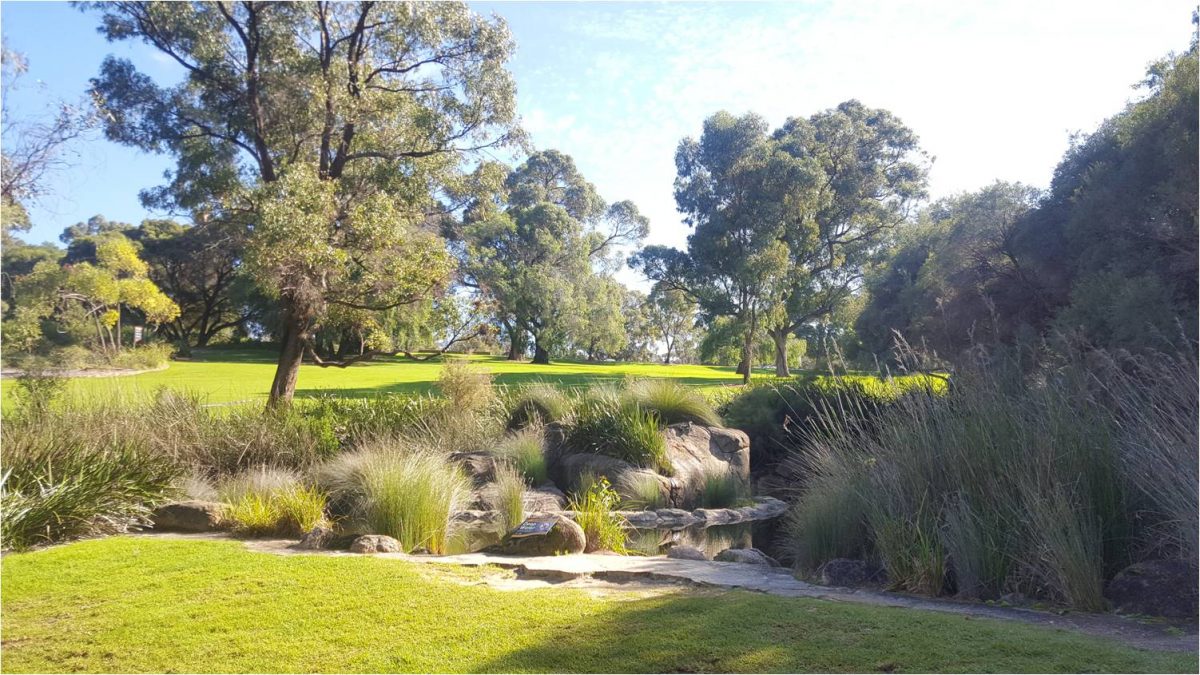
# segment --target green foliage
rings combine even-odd
[[[467,361],[447,360],[438,379],[438,386],[456,410],[466,413],[483,410],[493,402],[492,376],[488,371],[480,369]]]
[[[748,486],[732,469],[728,468],[718,471],[706,470],[704,474],[704,480],[699,497],[699,507],[704,508],[730,508],[739,506],[750,497]]]
[[[286,537],[298,537],[325,523],[325,496],[315,489],[302,485],[294,474],[261,468],[230,479],[220,487],[218,494],[227,504],[223,517],[230,522],[235,533],[253,537],[269,536]]]
[[[523,521],[525,516],[523,496],[526,485],[523,475],[510,465],[504,464],[497,467],[495,478],[495,486],[499,499],[499,510],[503,518],[505,532],[511,531]]]
[[[37,360],[27,360],[22,363],[24,370],[22,375],[16,378],[12,393],[16,405],[21,414],[37,419],[45,419],[55,401],[62,397],[67,385],[67,379],[56,375],[46,367],[46,362]]]
[[[97,437],[70,439],[54,431],[53,426],[40,419],[31,424],[14,424],[6,420],[5,437],[0,455],[4,469],[3,480],[0,486],[0,512],[4,549],[21,549],[77,537],[125,531],[129,526],[144,523],[151,507],[168,498],[181,471],[168,458],[149,452],[133,444]]]
[[[317,474],[317,483],[329,496],[332,503],[372,532],[397,538],[406,552],[424,548],[434,553],[445,553],[451,514],[461,506],[470,493],[470,483],[457,466],[442,455],[417,448],[399,439],[382,439],[366,444],[360,450],[338,456],[321,467]]]
[[[543,485],[548,479],[548,471],[545,453],[544,428],[539,425],[525,427],[509,434],[498,443],[495,453],[508,459],[531,486]]]
[[[633,403],[623,402],[619,391],[596,387],[586,392],[577,403],[575,415],[567,430],[566,443],[580,452],[591,452],[618,458],[636,465],[654,469],[665,475],[671,475],[672,469],[667,459],[665,442],[657,415]]]
[[[520,429],[533,424],[559,423],[565,421],[572,412],[572,404],[568,397],[557,387],[546,383],[537,383],[522,388],[510,405],[508,424],[510,430]]]
[[[583,529],[587,540],[585,552],[610,551],[624,554],[626,541],[625,524],[622,518],[614,512],[619,503],[619,496],[606,478],[586,475],[580,477],[578,493],[568,500],[568,510],[575,511],[575,519]]]
[[[695,390],[680,383],[669,379],[640,380],[628,387],[626,394],[629,400],[642,409],[654,413],[664,426],[683,422],[691,422],[706,426],[722,426],[721,418],[703,396]]]

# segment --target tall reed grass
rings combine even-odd
[[[1014,356],[963,369],[945,394],[916,389],[865,416],[854,396],[825,401],[813,429],[805,434],[786,463],[800,479],[797,502],[786,521],[791,557],[800,569],[814,570],[828,558],[867,554],[879,557],[896,588],[932,595],[953,589],[962,597],[991,598],[1012,590],[1045,597],[1090,611],[1104,608],[1103,581],[1137,557],[1149,532],[1172,531],[1170,548],[1195,560],[1195,525],[1196,463],[1194,447],[1196,408],[1195,361],[1159,360],[1154,379],[1127,373],[1120,368],[1097,369],[1096,364],[1068,363],[1054,370],[1027,374]],[[1174,414],[1188,422],[1171,424]]]

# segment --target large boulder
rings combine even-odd
[[[703,489],[707,476],[727,472],[742,483],[743,490],[748,493],[750,484],[749,445],[748,436],[740,430],[718,427],[708,427],[688,422],[668,426],[665,432],[667,458],[673,470],[671,485],[671,498],[674,505],[681,508],[690,508],[695,506]]]
[[[389,553],[402,552],[402,548],[399,542],[395,538],[384,535],[363,535],[354,539],[349,548],[352,553]]]
[[[546,534],[521,537],[506,536],[499,544],[489,548],[490,551],[506,555],[525,556],[548,556],[566,553],[571,554],[581,553],[585,550],[587,542],[584,529],[572,520],[563,516],[549,516],[555,520],[554,524]]]
[[[1153,560],[1133,564],[1120,571],[1108,584],[1105,594],[1118,612],[1174,618],[1195,618],[1197,614],[1197,569],[1194,561],[1172,560]]]
[[[302,538],[293,548],[299,550],[347,550],[358,536],[357,534],[339,534],[331,528],[324,526],[318,526],[304,534]]]
[[[222,529],[225,504],[194,500],[161,505],[152,513],[151,518],[155,530],[163,530],[193,532],[208,532]]]
[[[606,477],[615,490],[624,498],[635,497],[631,486],[643,481],[659,484],[660,493],[666,495],[671,493],[671,480],[650,469],[637,467],[623,460],[605,455],[586,453],[561,454],[551,468],[551,476],[555,484],[570,491],[578,489],[580,476],[586,473]]]
[[[540,488],[524,491],[522,497],[523,508],[526,513],[563,511],[566,505],[566,497],[562,492],[551,486],[544,486]],[[495,483],[491,483],[482,486],[473,491],[469,510],[482,511],[493,511],[502,510],[501,496]]]
[[[778,567],[781,565],[772,558],[756,548],[741,549],[729,548],[720,552],[713,558],[715,561],[759,565],[774,567]]]

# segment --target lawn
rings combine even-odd
[[[81,378],[71,381],[71,392],[90,397],[107,395],[117,392],[124,394],[151,393],[163,386],[199,393],[209,403],[262,399],[267,395],[275,369],[276,352],[268,348],[213,349],[197,350],[191,361],[172,361],[167,369],[138,375],[108,378]],[[741,377],[730,367],[628,363],[594,363],[561,361],[548,365],[509,361],[500,357],[472,356],[467,358],[493,373],[498,384],[513,385],[543,380],[567,386],[577,386],[606,381],[619,381],[627,377],[662,377],[675,379],[690,385],[715,386],[741,383]],[[439,361],[415,362],[401,358],[380,358],[344,368],[302,365],[296,397],[331,396],[364,397],[385,393],[407,393],[429,391],[443,366]],[[6,393],[13,382],[6,380],[2,385]]]
[[[479,584],[479,571],[447,569],[366,557],[276,556],[247,551],[240,543],[114,537],[3,557],[3,672],[514,672],[977,671],[1000,672],[1196,672],[1196,655],[1148,653],[1065,632],[951,615],[768,596],[739,591],[711,592],[678,591],[650,596],[622,591],[601,597],[576,589],[498,590]]]

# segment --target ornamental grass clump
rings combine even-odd
[[[615,512],[619,502],[619,496],[613,489],[606,477],[585,474],[580,476],[579,490],[568,502],[568,510],[575,511],[575,520],[585,532],[586,540],[585,552],[592,552],[602,550],[625,554],[626,550],[625,521]]]
[[[618,482],[618,491],[621,495],[621,506],[626,509],[633,510],[654,510],[671,507],[669,496],[663,489],[662,482],[654,476],[641,472],[625,474]]]
[[[508,407],[507,426],[508,430],[517,430],[529,426],[564,422],[570,417],[573,407],[570,398],[555,386],[545,383],[536,383],[525,387],[515,394]]]
[[[622,398],[620,393],[602,386],[587,391],[577,403],[574,417],[567,431],[567,444],[579,452],[591,452],[621,459],[635,465],[653,469],[668,476],[673,474],[673,469],[667,457],[666,444],[656,414]]]
[[[719,426],[723,423],[720,417],[704,396],[695,390],[674,380],[666,379],[638,380],[625,391],[628,399],[644,410],[653,412],[662,425],[690,422],[706,426]]]
[[[422,449],[403,439],[378,439],[363,446],[360,450],[342,455],[328,462],[317,472],[317,483],[329,493],[335,512],[343,513],[359,526],[373,533],[393,536],[407,552],[422,547],[434,553],[445,553],[452,514],[464,503],[470,494],[471,484],[458,467],[443,454]]]
[[[494,483],[498,498],[498,509],[502,515],[505,532],[510,531],[519,525],[525,518],[523,495],[526,487],[524,477],[519,471],[507,464],[502,464],[496,467]]]
[[[255,537],[265,536],[298,537],[325,523],[326,500],[323,494],[314,488],[303,485],[295,472],[267,467],[247,471],[224,482],[217,490],[218,497],[227,505],[222,516],[237,534]]]
[[[750,497],[745,482],[730,467],[719,469],[705,468],[703,482],[699,496],[699,505],[703,508],[731,508],[740,505]]]
[[[507,459],[523,475],[530,485],[537,486],[544,484],[548,479],[548,470],[544,446],[544,428],[538,423],[510,433],[500,441],[495,450],[496,454]]]

